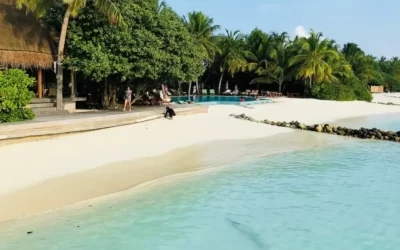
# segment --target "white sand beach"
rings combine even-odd
[[[400,112],[400,106],[391,106],[362,102],[344,102],[322,101],[310,99],[294,99],[280,98],[271,104],[257,105],[251,107],[229,106],[210,106],[208,114],[201,114],[179,117],[171,121],[162,119],[138,124],[52,138],[0,147],[0,204],[7,202],[7,206],[0,205],[0,220],[7,220],[75,203],[80,201],[114,192],[121,189],[172,174],[191,170],[191,167],[182,163],[176,164],[171,160],[165,165],[166,171],[151,171],[161,165],[147,162],[141,166],[127,166],[114,169],[128,172],[114,173],[112,164],[161,155],[170,151],[208,141],[248,139],[261,138],[282,133],[290,133],[294,130],[238,120],[229,116],[231,114],[239,114],[243,113],[257,119],[267,119],[277,121],[290,121],[295,120],[307,124],[324,123],[352,117],[387,113]],[[92,170],[106,165],[110,165],[98,178],[83,171]],[[85,181],[85,177],[90,178],[90,184],[96,186],[81,188],[86,191],[79,194],[80,187]],[[62,186],[63,178],[74,174],[74,180],[68,183],[69,187]],[[380,93],[378,102],[392,102],[393,97],[387,97]],[[33,206],[29,204],[36,196],[39,204]],[[52,202],[52,197],[58,197],[57,202]],[[120,179],[124,186],[117,186]],[[29,193],[30,189],[34,189],[35,193]]]
[[[374,96],[373,102],[376,103],[387,103],[400,104],[400,93],[382,93],[380,94],[376,94],[372,95]]]

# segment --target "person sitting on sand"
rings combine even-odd
[[[177,115],[176,114],[172,108],[168,107],[166,107],[166,111],[164,117],[169,119],[172,120],[173,120],[173,117]]]

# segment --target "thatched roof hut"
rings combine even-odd
[[[49,32],[44,27],[36,17],[32,13],[26,14],[25,11],[16,9],[14,2],[14,0],[0,0],[0,66],[5,67],[26,68],[49,69],[53,67],[54,56],[55,52]]]

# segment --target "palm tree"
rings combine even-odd
[[[311,30],[310,36],[307,38],[301,38],[297,37],[294,42],[294,48],[296,55],[289,59],[289,66],[294,66],[297,72],[296,77],[304,80],[309,79],[309,87],[311,90],[313,82],[320,83],[323,81],[328,81],[337,80],[333,73],[333,68],[331,62],[340,60],[340,54],[332,46],[332,41],[326,39],[322,39],[322,33]]]
[[[378,66],[373,57],[365,55],[364,51],[359,48],[357,44],[353,43],[348,43],[343,46],[342,53],[345,57],[345,58],[350,64],[354,73],[362,82],[367,83],[378,76],[376,74]]]
[[[86,6],[87,0],[66,0],[62,2],[66,5],[66,6],[60,34],[58,46],[57,61],[57,69],[56,73],[57,81],[57,110],[63,110],[63,68],[62,64],[64,55],[64,50],[67,32],[68,24],[71,17],[76,17],[79,13],[80,10]],[[56,3],[56,1],[46,0],[16,0],[16,6],[20,9],[24,7],[28,10],[34,13],[39,17],[41,17],[47,13]],[[122,17],[115,3],[111,0],[94,0],[93,3],[96,8],[101,12],[109,16],[112,22],[122,24],[123,22]]]
[[[213,18],[210,18],[201,12],[194,11],[190,13],[189,12],[188,17],[184,17],[185,22],[190,32],[195,38],[202,48],[204,52],[205,57],[204,59],[208,61],[212,61],[216,53],[220,51],[218,47],[215,43],[215,38],[214,33],[220,29],[220,25],[214,25],[214,21]]]
[[[396,86],[400,86],[400,60],[398,57],[394,57],[390,60],[388,60],[384,57],[383,57],[378,61],[378,65],[383,79],[386,86],[392,91],[392,87]],[[395,88],[398,92],[399,87],[395,87]]]
[[[254,54],[256,60],[246,65],[245,71],[252,72],[259,75],[267,69],[268,63],[270,59],[271,51],[273,47],[273,37],[264,32],[258,29],[254,29],[246,38],[246,42],[247,48],[250,52]],[[259,81],[258,83],[257,90],[259,87]]]
[[[216,60],[219,66],[219,70],[221,74],[219,79],[218,92],[220,95],[222,82],[225,73],[227,73],[232,77],[238,72],[244,70],[249,63],[249,61],[256,61],[257,59],[254,54],[247,50],[245,48],[244,36],[238,31],[230,31],[226,30],[226,35],[219,37],[218,45],[221,51]]]
[[[279,87],[279,93],[283,92],[282,91],[282,86],[284,82],[292,78],[292,71],[288,63],[290,57],[289,44],[287,43],[281,43],[275,45],[272,51],[271,58],[268,64],[266,64],[266,68],[258,72],[259,77],[256,78],[251,81],[250,84],[258,83],[267,83],[276,82]]]
[[[215,37],[214,33],[221,28],[219,25],[214,25],[214,20],[205,15],[204,13],[200,12],[193,11],[188,14],[188,18],[184,16],[184,20],[187,27],[189,31],[194,37],[197,42],[198,42],[202,49],[204,54],[204,58],[203,58],[205,66],[211,65],[215,57],[216,53],[221,51],[215,43]],[[199,90],[198,81],[196,81],[197,92]],[[189,83],[189,94],[190,96],[191,83]]]
[[[261,41],[257,47],[257,56],[259,63],[254,71],[258,76],[249,83],[252,84],[268,83],[276,82],[279,86],[279,92],[282,92],[282,85],[284,81],[288,80],[292,77],[291,74],[290,68],[288,65],[288,60],[290,57],[290,53],[289,48],[291,44],[290,43],[288,34],[284,32],[280,34],[274,32],[269,35],[265,34],[265,38]]]

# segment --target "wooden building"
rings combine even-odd
[[[37,107],[40,113],[48,113],[55,110],[56,98],[56,79],[54,71],[54,61],[56,61],[56,49],[55,44],[50,35],[50,33],[46,28],[34,15],[23,10],[18,10],[15,6],[15,0],[0,0],[0,67],[4,69],[15,68],[25,69],[29,74],[37,79],[36,90],[35,88],[36,96],[31,105],[33,109]],[[74,111],[76,101],[86,100],[85,98],[80,100],[74,96],[74,86],[71,86],[71,98],[64,98],[64,109],[70,111]]]
[[[384,91],[384,86],[370,86],[370,89],[371,93],[383,93]]]
[[[23,11],[15,9],[14,0],[0,0],[0,64],[2,68],[21,68],[36,73],[37,81],[37,96],[42,99],[43,95],[43,70],[52,70],[55,52],[50,35],[40,22],[31,14],[27,14]]]

